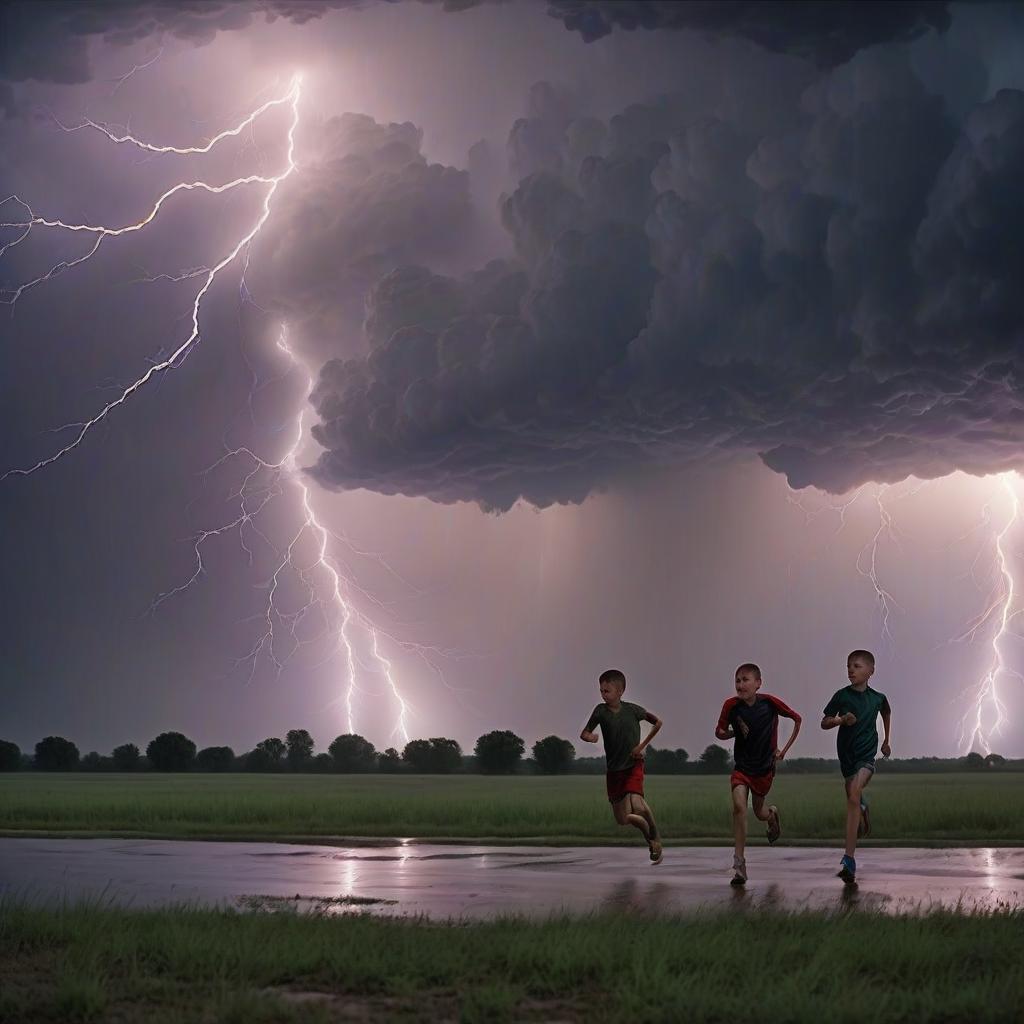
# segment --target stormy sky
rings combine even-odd
[[[0,180],[3,246],[19,238],[26,215],[119,227],[139,221],[174,183],[275,175],[286,165],[290,106],[278,105],[205,155],[156,154],[112,141],[85,120],[161,145],[197,146],[302,79],[294,136],[296,169],[276,189],[265,225],[201,300],[199,343],[114,409],[56,463],[0,481],[6,590],[1,734],[26,748],[53,731],[100,752],[172,728],[241,750],[290,728],[308,727],[322,747],[352,724],[381,748],[397,744],[400,696],[410,736],[452,735],[466,747],[490,728],[575,737],[594,702],[599,671],[622,667],[632,696],[666,719],[661,745],[703,749],[740,661],[761,663],[767,686],[811,719],[794,753],[826,755],[832,743],[815,722],[855,646],[877,652],[877,685],[893,702],[896,755],[953,754],[970,746],[977,699],[984,698],[975,748],[1024,754],[1024,644],[1008,632],[993,649],[1010,580],[1024,588],[1023,529],[1012,522],[1023,467],[1024,20],[1019,5],[588,2],[407,3],[294,0],[200,4],[80,2],[0,7]],[[74,440],[82,425],[188,338],[201,271],[229,253],[258,219],[268,187],[256,183],[224,192],[176,194],[145,229],[109,239],[81,264],[93,238],[40,225],[0,257],[0,342],[0,473],[31,468]],[[302,413],[297,475],[285,472]],[[997,708],[983,682],[998,656]],[[303,491],[325,533],[305,529]]]

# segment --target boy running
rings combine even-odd
[[[615,668],[601,673],[599,686],[602,702],[596,706],[579,737],[585,742],[597,742],[598,738],[595,728],[600,725],[606,754],[607,769],[606,782],[608,798],[616,821],[619,825],[631,825],[640,831],[648,845],[651,863],[658,864],[662,861],[663,850],[651,809],[644,799],[644,749],[662,727],[662,720],[639,705],[622,701],[626,680],[624,674]],[[649,722],[653,727],[644,740],[640,739],[640,721]]]
[[[821,724],[822,729],[838,728],[837,751],[847,793],[846,846],[838,875],[846,884],[854,884],[856,877],[855,855],[857,838],[870,833],[869,809],[863,792],[874,774],[876,753],[879,749],[876,722],[877,716],[881,714],[884,731],[881,753],[886,758],[890,756],[891,709],[887,697],[867,685],[875,669],[875,660],[871,651],[855,650],[848,657],[847,672],[850,685],[836,692],[826,706]]]
[[[773,783],[776,762],[782,760],[796,739],[801,727],[801,716],[775,696],[757,693],[762,684],[761,670],[755,663],[744,663],[735,672],[735,695],[724,702],[715,732],[716,737],[721,740],[735,738],[734,755],[735,770],[730,775],[735,845],[732,885],[741,887],[748,880],[745,858],[748,792],[751,796],[754,813],[759,820],[767,822],[767,836],[770,844],[774,844],[781,835],[781,821],[778,807],[772,804],[765,809],[765,800]],[[793,729],[786,746],[779,750],[777,743],[778,721],[780,716],[793,720]]]

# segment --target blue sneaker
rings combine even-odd
[[[854,884],[856,880],[856,863],[854,858],[844,854],[837,877],[841,878],[846,884]]]

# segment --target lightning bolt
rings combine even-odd
[[[999,734],[1009,719],[1007,708],[1000,694],[999,685],[1001,678],[1008,676],[1024,682],[1024,676],[1007,664],[1004,654],[1004,642],[1015,635],[1009,625],[1020,611],[1014,610],[1017,593],[1006,544],[1008,535],[1020,520],[1020,499],[1015,485],[1017,474],[1009,472],[998,475],[999,484],[1009,499],[1010,513],[1003,527],[995,536],[994,549],[999,572],[997,582],[984,610],[970,622],[965,630],[950,642],[973,641],[979,630],[994,620],[999,624],[990,641],[991,652],[986,671],[968,693],[973,705],[960,720],[958,741],[962,752],[967,753],[980,746],[987,755],[992,752],[992,737]],[[988,522],[989,515],[987,505],[982,517]]]
[[[399,689],[392,662],[380,649],[381,635],[429,660],[430,654],[451,655],[439,648],[400,640],[380,629],[350,601],[346,591],[359,588],[339,571],[327,548],[333,535],[316,516],[309,489],[297,460],[304,435],[304,410],[296,418],[294,442],[280,461],[270,463],[245,446],[229,450],[210,470],[230,460],[247,459],[251,466],[234,496],[239,502],[238,516],[217,528],[201,531],[193,543],[196,560],[192,575],[182,584],[157,596],[150,610],[191,587],[205,572],[203,552],[208,541],[235,532],[252,565],[254,554],[246,539],[246,528],[277,552],[277,562],[269,581],[262,617],[266,626],[242,662],[250,662],[250,681],[262,654],[270,658],[280,675],[286,663],[276,652],[284,628],[294,650],[310,641],[300,640],[295,630],[315,608],[328,618],[327,606],[333,609],[334,653],[343,653],[346,673],[342,694],[349,732],[355,732],[354,697],[359,690],[357,656],[350,628],[356,623],[369,634],[373,663],[389,688],[397,710],[392,736],[409,739],[407,717],[412,707]],[[58,125],[64,132],[98,131],[116,145],[128,145],[155,155],[204,155],[225,139],[238,137],[271,108],[289,108],[285,168],[275,175],[250,174],[220,184],[182,180],[161,194],[143,218],[120,227],[75,223],[39,216],[16,194],[0,202],[19,206],[25,213],[23,219],[0,224],[20,233],[0,249],[0,258],[27,238],[33,229],[46,228],[94,238],[83,255],[54,265],[48,271],[15,287],[0,291],[0,300],[13,308],[23,294],[92,259],[104,241],[141,231],[157,217],[167,202],[179,193],[198,190],[219,194],[247,186],[266,186],[260,213],[253,225],[220,260],[210,266],[195,267],[174,275],[160,274],[145,280],[202,280],[192,299],[190,334],[168,357],[158,360],[89,419],[65,426],[77,431],[67,444],[30,466],[8,469],[0,478],[31,475],[60,460],[81,444],[91,430],[156,378],[179,366],[201,340],[200,315],[203,301],[219,274],[245,253],[240,289],[244,300],[248,299],[245,277],[250,245],[270,216],[273,199],[280,185],[296,171],[295,135],[299,122],[301,76],[295,75],[286,92],[263,103],[237,124],[197,146],[156,145],[89,119],[75,126]],[[278,551],[257,523],[261,513],[273,499],[283,494],[286,484],[299,493],[301,509],[300,522],[284,549]],[[306,601],[297,611],[284,610],[279,593],[287,573],[292,573],[306,589]],[[289,343],[284,326],[276,346],[305,375],[307,400],[313,385],[313,374],[301,363]],[[302,553],[311,541],[315,555],[310,565],[302,562]],[[327,601],[319,595],[326,580]]]
[[[880,543],[886,538],[898,542],[891,514],[883,499],[889,485],[883,484],[877,487],[873,495],[878,512],[878,525],[871,537],[859,552],[854,564],[856,571],[870,582],[879,604],[883,639],[893,643],[890,621],[892,610],[900,606],[891,593],[882,583],[879,576],[878,559]],[[868,485],[861,485],[850,495],[836,500],[826,494],[818,508],[808,507],[795,492],[790,490],[786,495],[788,503],[797,508],[803,513],[806,526],[825,513],[835,513],[838,519],[834,535],[839,534],[847,525],[847,513],[868,489]],[[899,497],[908,497],[920,491],[919,487]]]
[[[882,636],[892,645],[894,640],[889,624],[892,609],[899,606],[892,594],[880,583],[878,572],[878,555],[879,545],[884,536],[896,542],[891,514],[882,500],[888,488],[887,484],[882,484],[877,489],[874,496],[879,516],[877,529],[858,555],[855,565],[859,574],[870,581],[879,604]]]

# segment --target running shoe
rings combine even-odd
[[[840,869],[836,875],[847,884],[854,884],[856,880],[856,863],[854,858],[844,854],[842,859]]]
[[[781,837],[781,818],[777,806],[773,805],[768,808],[769,815],[767,827],[767,838],[770,845],[772,845]]]
[[[744,886],[747,880],[747,870],[744,858],[734,856],[734,862],[733,866],[734,876],[729,884],[735,886]]]

